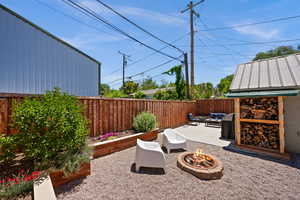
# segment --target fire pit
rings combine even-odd
[[[210,155],[206,154],[205,155],[201,149],[197,149],[196,153],[190,152],[185,152],[179,155],[177,162],[177,166],[183,170],[188,172],[201,179],[205,180],[209,180],[220,179],[223,175],[223,168],[224,170],[222,163],[217,159]]]

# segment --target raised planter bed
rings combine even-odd
[[[146,133],[139,133],[112,140],[101,142],[99,142],[89,145],[93,147],[93,158],[95,158],[110,154],[116,152],[132,147],[136,145],[136,140],[139,139],[147,141],[154,140],[156,139],[159,132],[159,129],[154,130]]]
[[[49,174],[52,182],[53,187],[57,187],[63,184],[71,181],[77,179],[85,177],[91,174],[91,167],[90,163],[83,163],[81,166],[80,170],[66,177],[64,176],[64,172],[62,171],[61,170],[52,172]]]

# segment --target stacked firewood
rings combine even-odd
[[[241,123],[241,143],[243,144],[252,145],[265,148],[274,149],[278,149],[279,147],[279,127],[278,125],[268,124],[248,123]]]
[[[245,99],[241,99],[240,104],[241,119],[252,119],[271,120],[278,120],[278,102],[277,98],[247,98]]]

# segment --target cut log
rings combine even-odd
[[[247,98],[241,99],[240,104],[241,119],[253,119],[272,120],[278,120],[278,102],[277,98],[270,97],[268,98]]]
[[[276,151],[279,147],[279,125],[254,123],[248,123],[242,122],[241,125],[241,144],[251,145],[266,148],[272,149],[276,149]]]

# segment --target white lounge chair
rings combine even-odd
[[[186,139],[179,135],[178,131],[177,131],[173,129],[165,129],[163,133],[163,142],[162,146],[164,146],[167,150],[168,153],[170,153],[171,149],[187,149]]]
[[[165,163],[166,159],[164,153],[161,148],[158,142],[146,142],[139,139],[137,139],[136,154],[135,161],[136,171],[140,171],[140,167],[144,167],[163,168],[165,172]]]

